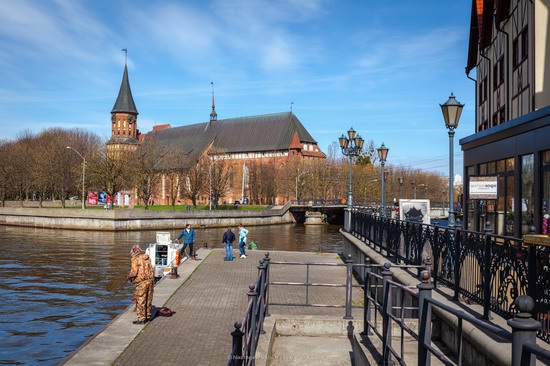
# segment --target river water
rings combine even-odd
[[[125,309],[131,302],[132,287],[125,284],[130,264],[129,248],[134,244],[139,244],[143,248],[155,241],[155,231],[113,233],[109,232],[89,232],[27,228],[0,226],[0,247],[2,251],[0,258],[0,364],[23,365],[54,365],[58,364]],[[308,226],[289,224],[285,225],[247,227],[250,231],[248,238],[256,242],[260,251],[269,250],[341,252],[342,238],[338,231],[341,226],[321,225]],[[203,229],[197,228],[197,246],[201,247],[207,244],[209,248],[222,248],[221,240],[224,229]],[[171,231],[171,238],[176,238],[180,231]]]

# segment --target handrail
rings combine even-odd
[[[255,365],[255,355],[260,336],[263,330],[263,323],[266,316],[269,316],[268,310],[269,286],[269,253],[266,253],[265,258],[261,260],[258,269],[258,276],[255,283],[249,285],[247,309],[241,322],[237,322],[233,325],[235,329],[231,334],[233,338],[231,353],[226,366],[240,366],[244,365],[251,366]]]
[[[421,283],[416,286],[416,291],[392,280],[391,264],[385,263],[383,273],[379,274],[367,271],[365,281],[365,314],[363,334],[367,336],[376,335],[382,342],[382,350],[383,364],[389,364],[394,358],[400,365],[406,365],[404,347],[404,333],[410,335],[418,344],[416,365],[430,365],[430,353],[445,365],[455,365],[450,359],[431,344],[432,315],[433,306],[458,318],[456,353],[458,360],[458,366],[462,364],[463,321],[468,322],[477,328],[501,338],[511,344],[512,366],[529,366],[536,358],[545,362],[550,362],[550,352],[536,344],[536,332],[542,325],[530,316],[534,306],[534,300],[526,295],[519,296],[514,303],[520,312],[507,322],[512,330],[511,332],[488,323],[431,297],[433,286],[428,270],[421,273]],[[405,311],[418,309],[418,331],[416,332],[405,323]],[[392,322],[396,323],[401,328],[401,343],[399,351],[392,344]],[[418,307],[405,306],[405,293],[417,300]],[[382,316],[382,331],[378,329],[378,315]],[[375,321],[371,320],[371,308],[374,304]],[[383,294],[379,295],[379,282],[383,282]],[[394,305],[394,293],[399,301]]]

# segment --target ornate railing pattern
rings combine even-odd
[[[539,338],[550,343],[550,271],[548,247],[524,246],[521,239],[496,235],[489,232],[474,232],[458,228],[452,229],[392,219],[371,215],[368,211],[353,210],[350,233],[361,239],[397,264],[418,265],[430,264],[435,285],[442,284],[454,290],[454,300],[461,298],[467,302],[478,303],[484,307],[484,318],[488,320],[490,310],[508,320],[518,312],[513,300],[522,295],[530,295],[535,301],[535,308],[532,315],[543,324],[542,329],[538,333]]]

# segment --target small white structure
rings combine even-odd
[[[155,277],[162,277],[170,272],[172,267],[176,267],[176,253],[181,250],[182,245],[171,241],[169,232],[156,232],[156,243],[148,244],[150,245],[146,249],[145,253],[149,255],[152,264],[155,270]],[[161,272],[162,276],[160,276]]]

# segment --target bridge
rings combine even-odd
[[[293,216],[296,222],[308,224],[317,224],[326,222],[330,224],[344,224],[344,212],[347,207],[344,200],[329,200],[311,199],[309,200],[295,200],[289,201],[289,209]],[[430,218],[446,218],[448,215],[448,203],[436,202],[430,202]],[[367,209],[376,213],[380,212],[381,208],[380,204],[375,202],[358,202],[353,207],[354,210],[363,210]],[[387,206],[390,212],[389,216],[395,218],[396,211],[395,206],[392,204]]]

